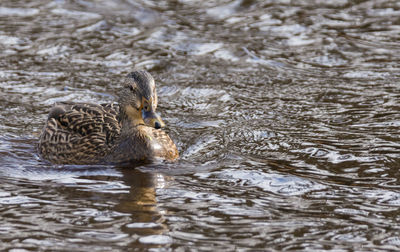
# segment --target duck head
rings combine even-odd
[[[124,85],[119,96],[119,103],[121,107],[121,111],[125,119],[128,119],[134,126],[139,125],[145,125],[159,129],[165,125],[160,116],[156,112],[158,100],[155,85],[154,78],[146,71],[140,70],[129,73],[126,78]]]

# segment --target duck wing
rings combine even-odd
[[[107,104],[69,103],[59,103],[54,106],[50,112],[45,126],[39,139],[38,150],[43,157],[53,163],[60,164],[66,163],[73,164],[87,164],[99,162],[111,149],[120,134],[121,126],[118,119],[119,107],[117,104]]]

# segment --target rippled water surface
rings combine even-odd
[[[384,251],[400,249],[400,139],[399,135],[400,123],[400,3],[394,0],[268,1],[239,0],[233,1],[70,0],[10,1],[0,2],[0,251],[69,251],[196,250],[228,251],[245,249],[286,250]],[[178,146],[181,156],[177,163],[145,165],[130,169],[110,166],[53,166],[39,159],[34,148],[50,107],[57,101],[113,102],[124,76],[134,68],[146,68],[156,79],[159,95],[159,111],[167,125],[167,130]]]

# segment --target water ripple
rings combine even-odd
[[[225,250],[368,251],[399,250],[398,230],[399,184],[399,84],[399,3],[389,0],[345,1],[259,1],[247,0],[201,1],[186,0],[172,1],[25,1],[6,0],[0,8],[0,170],[0,250],[128,251],[133,250]],[[116,101],[115,95],[123,84],[123,76],[135,68],[148,69],[155,78],[159,97],[158,111],[166,122],[166,130],[178,146],[181,156],[179,162],[146,164],[131,170],[109,166],[54,166],[40,159],[36,152],[37,140],[51,105],[59,101],[104,103]]]

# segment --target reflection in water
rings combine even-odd
[[[155,235],[161,235],[167,232],[168,228],[164,223],[163,215],[160,211],[157,206],[156,190],[165,187],[167,176],[159,173],[147,173],[141,172],[135,169],[121,168],[121,172],[123,176],[122,179],[127,186],[129,186],[129,194],[125,195],[119,199],[118,204],[114,206],[115,211],[131,214],[132,223],[126,225],[126,229],[125,232],[142,236]],[[158,244],[157,236],[154,236],[153,243]],[[160,236],[159,239],[163,239],[163,236]]]
[[[34,169],[26,168],[24,177],[20,174],[9,174],[13,179],[3,180],[0,189],[0,203],[2,207],[1,213],[3,218],[0,222],[0,233],[5,241],[13,239],[13,243],[1,248],[32,248],[36,246],[50,249],[59,246],[65,249],[75,249],[74,244],[79,244],[85,250],[96,244],[106,249],[112,249],[119,246],[123,246],[127,248],[150,247],[163,247],[168,245],[173,241],[168,233],[169,229],[165,223],[164,213],[158,207],[156,191],[165,187],[169,177],[158,173],[145,173],[135,169],[123,168],[119,171],[110,167],[66,166],[62,168]],[[61,194],[67,194],[71,197],[56,198]],[[19,224],[11,224],[17,221]],[[70,211],[65,211],[66,207]],[[49,225],[53,226],[50,230]]]

